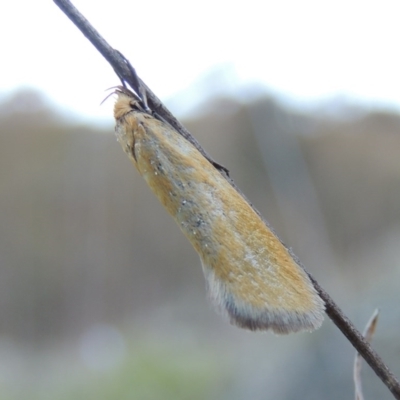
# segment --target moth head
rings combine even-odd
[[[107,99],[113,95],[117,95],[116,101],[114,105],[114,117],[116,121],[124,117],[128,114],[133,111],[140,111],[145,112],[144,108],[142,107],[142,103],[138,96],[127,88],[123,86],[116,86],[108,89],[113,89],[100,104],[104,103]]]
[[[117,95],[117,99],[114,105],[114,117],[116,121],[124,117],[133,111],[144,111],[143,107],[141,106],[141,102],[139,98],[132,92],[128,89],[122,86],[118,86],[112,93]]]

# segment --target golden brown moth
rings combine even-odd
[[[117,139],[139,172],[162,204],[172,216],[201,258],[209,296],[220,311],[228,315],[232,324],[252,330],[271,330],[278,334],[317,329],[323,322],[324,304],[307,275],[288,250],[248,203],[195,147],[168,124],[157,119],[140,108],[135,96],[125,89],[116,89],[117,98],[114,108]]]

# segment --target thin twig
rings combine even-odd
[[[112,48],[92,26],[80,12],[73,6],[69,0],[53,0],[58,6],[71,20],[106,59],[114,69],[117,74],[121,79],[129,84],[136,92],[140,96],[141,87],[144,88],[148,103],[149,108],[172,126],[184,137],[194,145],[221,173],[238,192],[243,195],[229,176],[227,170],[211,158],[200,145],[197,141],[177,119],[172,114],[140,78],[138,78],[123,55],[118,51]],[[371,347],[361,334],[353,325],[327,293],[320,286],[316,280],[310,275],[311,280],[325,303],[327,315],[342,332],[375,372],[392,393],[396,399],[400,400],[400,385],[398,381],[379,356]],[[138,81],[141,86],[137,87]]]
[[[368,342],[358,330],[354,326],[351,321],[347,318],[338,306],[328,294],[318,283],[313,277],[309,275],[315,287],[324,301],[326,306],[326,313],[333,322],[347,338],[357,351],[371,367],[376,374],[388,388],[396,399],[400,399],[400,385],[398,380],[385,364],[381,358],[372,348]]]
[[[143,88],[146,93],[149,108],[172,126],[184,137],[189,141],[218,169],[228,176],[228,170],[213,160],[201,146],[198,142],[189,132],[173,115],[164,105],[161,101],[134,72],[131,68],[125,57],[117,50],[111,47],[97,31],[93,27],[89,22],[76,8],[69,0],[53,0],[58,6],[70,19],[109,63],[113,68],[117,75],[131,86],[139,96]]]
[[[357,352],[355,356],[353,373],[354,377],[355,391],[355,400],[364,400],[362,389],[362,381],[361,376],[362,360],[361,355]],[[365,327],[363,335],[368,343],[370,343],[376,329],[379,312],[380,310],[376,309],[369,320]]]

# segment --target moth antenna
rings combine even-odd
[[[101,105],[112,96],[112,95],[117,93],[117,90],[115,90],[111,92],[101,101],[100,105]],[[115,86],[108,88],[104,91],[108,91],[112,89],[116,89],[120,87],[118,86]]]
[[[112,90],[114,90],[106,96],[102,101],[100,104],[101,105],[110,97],[114,94],[124,94],[128,96],[133,98],[137,104],[137,107],[142,111],[152,111],[143,108],[140,103],[142,103],[142,101],[137,95],[137,94],[128,89],[126,86],[117,85],[106,89],[105,91]]]
[[[135,69],[130,62],[122,53],[116,50],[120,56],[121,56],[128,68],[130,72],[130,76],[132,80],[131,84],[123,77],[116,71],[115,71],[117,75],[121,81],[122,85],[125,89],[128,89],[126,84],[128,83],[129,85],[134,91],[139,100],[141,101],[146,112],[151,113],[151,110],[148,105],[146,89],[140,81]]]

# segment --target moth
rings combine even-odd
[[[208,295],[221,313],[227,315],[233,324],[251,330],[269,330],[281,334],[316,329],[322,324],[324,313],[324,304],[307,274],[289,250],[242,196],[234,188],[214,165],[191,143],[166,122],[154,116],[151,111],[140,106],[137,96],[124,87],[119,87],[114,92],[117,96],[114,108],[117,139],[139,172],[158,199],[177,223],[200,257],[205,278]]]

